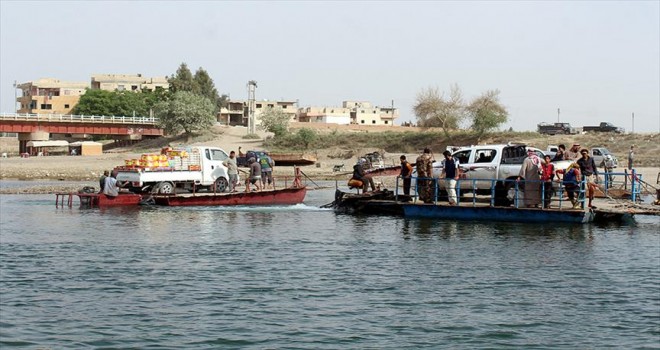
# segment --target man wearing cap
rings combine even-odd
[[[251,156],[248,160],[250,171],[249,175],[245,182],[246,186],[246,192],[250,192],[250,184],[255,185],[257,191],[261,190],[261,168],[259,162],[257,162],[255,158]]]
[[[576,161],[581,157],[580,152],[580,144],[576,142],[577,143],[574,143],[570,149],[566,151],[566,157],[565,159],[573,161]]]
[[[582,158],[578,159],[577,164],[579,165],[582,176],[584,176],[586,180],[589,200],[588,205],[590,208],[596,208],[592,206],[592,201],[594,197],[595,189],[597,187],[598,179],[598,171],[597,167],[593,158],[589,156],[589,152],[587,149],[583,149],[579,152],[581,152]]]
[[[274,162],[270,156],[267,150],[263,151],[263,156],[259,158],[259,162],[261,167],[261,173],[262,177],[261,177],[263,188],[266,189],[267,184],[269,188],[271,185],[274,187],[272,172],[273,173]]]

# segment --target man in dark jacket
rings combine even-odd
[[[360,159],[356,165],[354,165],[352,178],[359,180],[363,183],[363,193],[368,191],[369,184],[371,186],[371,190],[375,192],[375,185],[371,176],[366,174],[364,167],[366,163],[366,159]]]

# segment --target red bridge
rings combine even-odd
[[[83,137],[87,135],[107,135],[116,140],[139,140],[145,137],[158,137],[163,135],[163,130],[158,127],[158,119],[151,117],[133,117],[99,116],[65,115],[51,114],[30,114],[0,113],[0,132],[13,133],[19,133],[20,151],[24,153],[25,143],[31,140],[48,140],[51,134],[62,134],[66,137]]]

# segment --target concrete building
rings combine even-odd
[[[248,126],[248,117],[249,113],[247,100],[228,100],[228,107],[221,109],[217,117],[217,121],[225,125],[237,125]],[[261,100],[254,102],[255,125],[261,125],[259,115],[267,108],[278,108],[290,116],[290,121],[296,121],[297,112],[295,107],[297,101],[281,101]]]
[[[144,77],[140,74],[131,75],[121,74],[96,74],[91,77],[91,89],[97,89],[111,91],[119,90],[120,91],[142,91],[142,89],[154,90],[157,88],[169,89],[169,84],[166,77],[151,77],[153,78]]]
[[[341,107],[312,107],[300,108],[298,111],[298,122],[317,122],[341,124],[376,125],[394,125],[394,121],[399,115],[398,109],[391,107],[383,107],[373,106],[369,101],[343,101]]]
[[[89,86],[89,84],[84,82],[68,82],[50,78],[44,78],[37,80],[24,83],[15,86],[22,91],[22,97],[17,97],[17,101],[20,105],[19,113],[46,114],[69,114]]]

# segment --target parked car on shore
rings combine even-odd
[[[602,122],[597,126],[584,126],[583,128],[583,132],[609,132],[622,133],[626,131],[623,128],[614,126],[612,123],[606,122]]]

